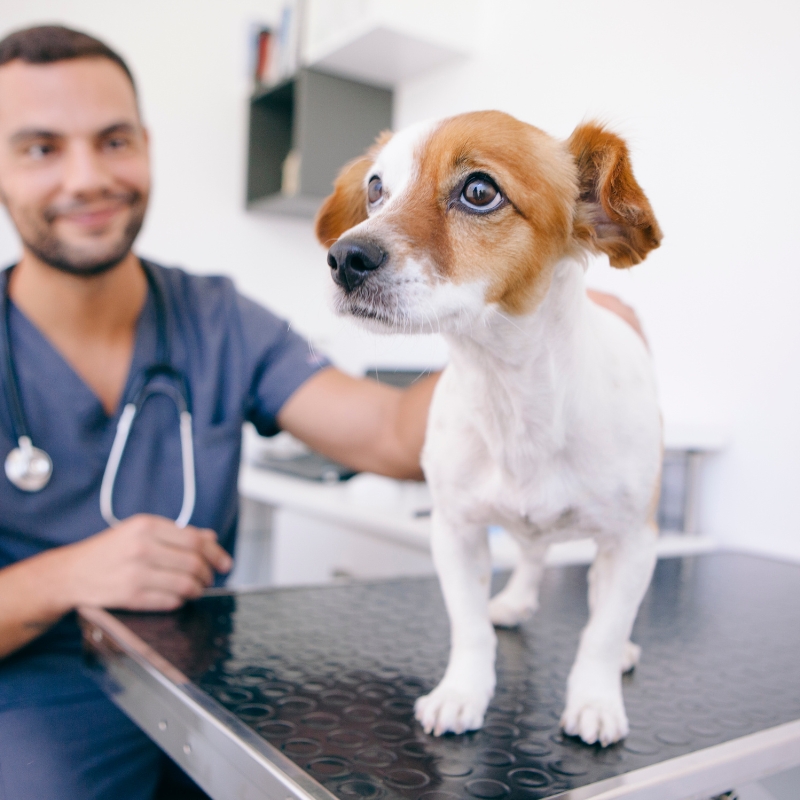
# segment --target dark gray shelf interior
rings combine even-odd
[[[304,68],[291,80],[265,91],[254,93],[250,105],[247,195],[247,205],[250,210],[312,216],[324,198],[330,193],[335,176],[344,164],[364,152],[380,132],[392,128],[392,91]],[[292,149],[300,153],[299,192],[292,196],[281,194],[283,163]]]

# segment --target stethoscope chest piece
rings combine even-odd
[[[12,484],[21,490],[29,492],[35,492],[44,488],[50,480],[53,468],[52,462],[48,454],[39,448],[33,446],[31,439],[27,436],[20,436],[18,442],[19,446],[10,451],[5,460],[5,472],[8,479]]]

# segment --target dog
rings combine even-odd
[[[561,726],[566,733],[607,747],[629,733],[620,676],[637,663],[640,650],[629,639],[636,614],[654,569],[662,434],[653,370],[646,345],[628,324],[587,298],[584,276],[589,254],[605,254],[613,267],[635,266],[663,237],[649,202],[634,177],[625,141],[598,123],[581,124],[565,142],[499,111],[469,113],[382,135],[365,155],[344,166],[316,218],[316,236],[326,247],[334,281],[336,310],[380,332],[441,332],[449,343],[450,359],[434,391],[421,463],[433,497],[432,552],[451,625],[451,649],[444,677],[431,693],[416,700],[415,715],[427,733],[464,732],[480,728],[495,687],[495,626],[514,627],[534,613],[547,545],[564,539],[593,537],[599,547],[588,580],[589,615],[569,677]],[[491,565],[487,537],[488,524],[502,524],[518,541],[522,555],[505,588],[490,600]]]

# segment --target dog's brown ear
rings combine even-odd
[[[315,224],[315,233],[320,243],[328,248],[346,231],[363,221],[367,218],[367,203],[365,178],[378,152],[392,136],[391,132],[385,131],[378,136],[374,145],[363,155],[346,164],[341,170],[334,183],[334,191],[323,203],[316,217]]]
[[[640,263],[651,250],[660,245],[662,233],[649,202],[634,177],[626,144],[621,138],[595,123],[587,123],[576,128],[567,143],[577,165],[580,190],[574,230],[575,237],[591,250],[606,252],[612,266],[622,268]]]

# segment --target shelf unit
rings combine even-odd
[[[289,81],[254,94],[250,103],[247,201],[248,209],[305,216],[313,216],[323,199],[330,193],[333,181],[340,168],[348,161],[364,152],[380,132],[392,127],[392,91],[304,67]],[[296,157],[293,191],[287,193],[284,166],[291,151]]]
[[[300,69],[291,79],[271,87],[257,90],[250,99],[249,138],[247,168],[247,206],[249,210],[312,217],[331,190],[336,175],[345,163],[362,154],[382,131],[392,128],[393,89],[400,82],[464,56],[451,48],[381,24],[365,22],[315,51],[311,65]]]

